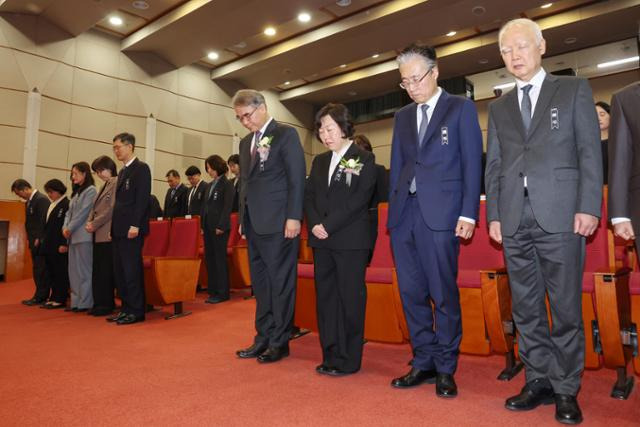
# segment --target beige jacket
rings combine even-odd
[[[111,177],[104,185],[97,197],[94,204],[91,214],[89,215],[88,222],[92,222],[95,230],[95,243],[110,242],[111,240],[111,222],[113,210],[115,202],[115,193],[117,181],[117,177]]]

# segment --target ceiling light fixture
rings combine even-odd
[[[485,58],[483,58],[479,60],[478,63],[482,65],[485,65],[489,63],[489,60]]]
[[[341,7],[346,7],[350,5],[351,5],[352,0],[337,0],[335,4]]]
[[[301,22],[306,23],[310,21],[311,20],[311,16],[309,13],[303,12],[298,15],[298,20]]]
[[[114,26],[119,26],[123,25],[123,19],[117,16],[113,16],[109,18],[109,23]]]
[[[214,61],[219,59],[219,54],[217,52],[213,51],[212,51],[207,54],[208,59],[213,60],[215,60]]]
[[[342,64],[341,63],[340,68],[346,68],[347,66],[347,64]]]
[[[576,37],[568,37],[564,39],[564,43],[567,44],[572,44],[576,43],[577,39]]]
[[[290,81],[286,81],[285,83],[284,81],[284,85],[289,85],[292,83]]]
[[[137,0],[132,2],[132,6],[136,9],[141,10],[145,10],[149,8],[149,4],[146,1],[142,0]]]
[[[271,27],[266,27],[264,31],[264,34],[268,36],[273,36],[277,33],[276,32],[275,28]]]
[[[639,61],[640,57],[638,56],[633,56],[635,57],[630,57],[606,62],[597,64],[597,68],[606,68],[633,62],[635,62]]]
[[[376,54],[373,54],[372,57],[374,59],[378,58],[380,56],[377,52]]]
[[[501,90],[510,88],[516,85],[515,84],[514,82],[509,82],[511,83],[508,83],[497,85],[492,88],[495,90]]]
[[[543,5],[542,4],[541,8],[544,9],[550,8],[553,4],[554,3],[547,3]]]
[[[457,32],[455,31],[451,31],[446,34],[447,37],[451,37],[457,34]]]

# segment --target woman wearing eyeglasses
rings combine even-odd
[[[314,250],[314,274],[317,303],[318,326],[323,357],[322,362],[315,370],[320,374],[338,376],[355,373],[360,369],[362,354],[366,300],[365,273],[371,242],[368,208],[376,183],[373,154],[361,149],[350,139],[355,131],[347,108],[341,104],[327,104],[316,114],[315,129],[316,136],[329,151],[315,157],[305,188],[305,211],[309,233],[309,244]]]

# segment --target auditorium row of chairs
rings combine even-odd
[[[635,325],[640,324],[640,272],[632,272],[630,268],[638,265],[630,254],[631,249],[625,241],[616,241],[607,225],[605,203],[601,221],[596,233],[588,239],[582,285],[582,305],[585,334],[585,366],[590,369],[615,368],[619,376],[611,396],[626,399],[633,383],[632,377],[626,377],[626,365],[633,361],[636,373],[640,374],[640,359],[637,352],[637,336]],[[511,316],[511,295],[501,246],[490,240],[487,227],[485,202],[482,201],[474,237],[468,242],[462,242],[460,247],[458,282],[462,312],[463,334],[460,349],[463,353],[479,355],[504,354],[506,366],[497,378],[502,380],[510,379],[523,368],[517,358],[516,326]],[[387,204],[379,204],[378,238],[371,263],[366,272],[367,302],[365,325],[365,340],[400,344],[410,340],[400,298],[388,233],[386,229]],[[312,259],[302,257],[298,267],[298,283],[295,321],[298,326],[317,331]],[[549,313],[549,325],[553,321]]]

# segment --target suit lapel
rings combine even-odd
[[[514,125],[521,136],[523,141],[526,141],[526,136],[519,105],[517,93],[518,89],[517,86],[507,94],[505,101],[511,120],[512,124]]]
[[[129,166],[122,169],[121,170],[119,175],[118,176],[117,189],[115,190],[120,190],[120,188],[124,183],[128,177],[130,173],[132,168],[136,166],[138,162],[138,161],[137,157]]]
[[[434,107],[434,110],[430,121],[429,121],[422,148],[425,146],[432,136],[437,128],[439,128],[450,107],[449,96],[446,91],[442,90],[442,92],[438,101]],[[416,127],[414,125],[414,130]]]
[[[352,143],[341,159],[350,160],[348,159],[356,158],[358,153],[358,149],[355,143]],[[329,190],[335,187],[335,178],[338,171],[340,167],[340,163],[338,163],[331,178],[331,185],[329,186]],[[340,180],[344,179],[341,175]],[[331,156],[328,157],[331,159]],[[344,176],[344,171],[343,174]]]
[[[542,84],[541,89],[535,108],[531,124],[529,130],[528,135],[532,135],[541,121],[543,117],[549,109],[548,109],[550,102],[558,88],[557,81],[557,77],[549,74],[547,74]]]

